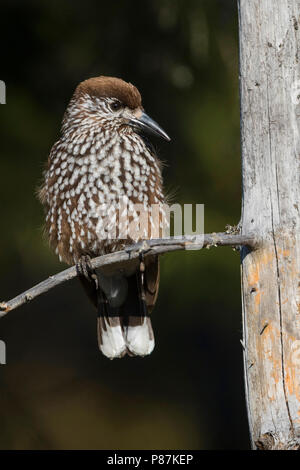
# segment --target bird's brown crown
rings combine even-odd
[[[128,83],[121,79],[113,77],[104,76],[100,76],[85,80],[78,85],[75,91],[75,95],[79,95],[83,93],[87,93],[91,96],[94,96],[99,98],[103,97],[116,98],[126,106],[132,109],[134,109],[141,106],[141,96],[139,92],[135,86],[130,83]]]

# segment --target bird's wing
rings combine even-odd
[[[144,281],[145,297],[146,302],[149,312],[150,313],[154,307],[157,298],[159,287],[160,275],[160,271],[159,256],[149,257],[145,258],[145,277]]]

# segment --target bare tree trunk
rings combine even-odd
[[[251,251],[244,246],[242,253],[243,341],[247,407],[253,449],[300,449],[300,219],[299,215],[300,207],[300,151],[299,129],[300,102],[300,0],[239,0],[240,66],[241,120],[243,196],[241,227],[243,233],[255,232],[258,240],[257,248]]]

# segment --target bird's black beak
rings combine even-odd
[[[129,124],[136,130],[149,133],[165,139],[165,140],[169,141],[171,140],[170,138],[162,128],[152,119],[145,113],[143,112],[141,116],[138,118],[134,118],[130,119]]]

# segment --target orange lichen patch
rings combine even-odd
[[[260,275],[262,270],[270,264],[273,264],[275,261],[275,253],[272,249],[272,251],[268,251],[264,250],[256,254],[255,258],[253,257],[252,261],[253,262],[248,265],[248,282],[250,286],[257,284],[259,282],[261,275]]]
[[[260,279],[259,272],[259,265],[255,263],[256,264],[252,263],[254,264],[250,264],[248,268],[248,282],[250,287],[253,286],[259,282],[259,277]]]
[[[293,394],[294,386],[294,371],[290,369],[288,369],[286,373],[285,380],[286,385],[288,393],[291,395]]]
[[[253,263],[248,265],[248,284],[251,292],[251,296],[253,294],[252,298],[252,302],[254,302],[253,309],[253,313],[255,314],[259,314],[260,309],[261,299],[262,292],[259,287],[260,275],[260,268],[259,264],[255,263]]]
[[[284,249],[278,248],[277,251],[278,255],[284,256],[285,257],[289,257],[291,254],[289,249]]]
[[[273,358],[272,365],[272,370],[270,375],[274,380],[275,384],[277,385],[281,379],[281,360],[274,360]]]
[[[291,280],[295,280],[297,281],[299,277],[299,272],[295,263],[296,262],[288,263],[285,261],[287,260],[281,260],[282,265],[280,268],[281,277],[288,276],[288,278],[291,278]]]
[[[259,309],[260,304],[261,300],[261,294],[264,292],[262,291],[257,291],[254,302],[255,302],[255,305],[256,309]]]
[[[287,347],[288,345],[289,351],[284,365],[285,367],[285,380],[287,391],[289,395],[295,395],[299,404],[300,408],[300,340],[295,340],[295,337],[291,337],[286,341]]]
[[[297,412],[297,413],[299,417],[295,418],[294,421],[295,424],[300,424],[300,408]]]
[[[275,401],[278,397],[279,390],[281,386],[282,382],[281,353],[279,346],[280,342],[280,329],[270,323],[267,328],[264,329],[263,334],[257,336],[257,349],[259,357],[259,361],[262,367],[261,369],[265,377],[262,382],[264,385],[265,389],[263,393],[267,396],[270,401]]]
[[[261,254],[259,260],[261,264],[266,266],[271,263],[273,263],[275,260],[275,251],[271,250],[272,251],[268,251],[264,250]]]
[[[282,278],[287,277],[287,279],[297,281],[300,275],[299,270],[298,258],[297,254],[294,250],[290,249],[282,249],[278,248],[278,254],[279,268]]]

